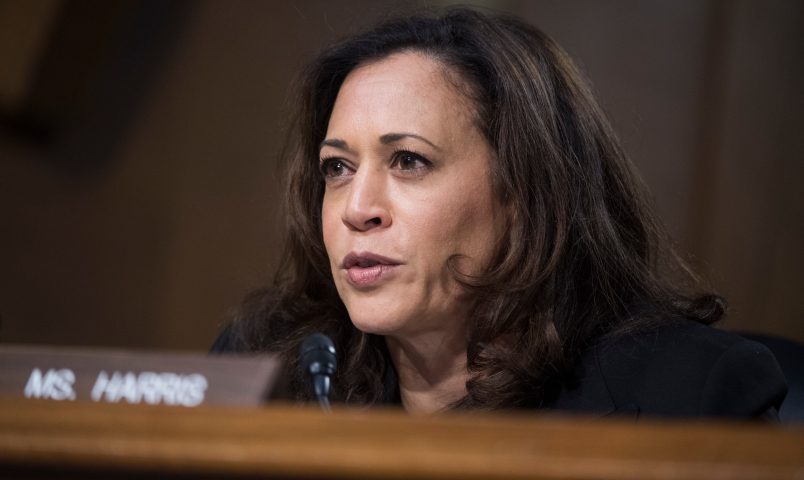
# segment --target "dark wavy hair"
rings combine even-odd
[[[384,339],[355,329],[335,288],[322,237],[321,209],[324,187],[318,157],[338,91],[346,76],[355,68],[399,52],[418,52],[438,61],[462,80],[453,84],[474,101],[477,123],[496,155],[490,170],[494,192],[512,213],[508,229],[484,275],[472,278],[453,272],[477,300],[470,326],[467,365],[470,375],[466,395],[455,407],[490,409],[542,405],[569,377],[583,350],[602,338],[681,318],[710,323],[721,317],[725,305],[716,295],[698,293],[697,280],[676,254],[652,213],[643,187],[584,79],[566,53],[541,31],[514,18],[457,7],[439,15],[422,14],[392,20],[328,48],[306,68],[300,87],[298,108],[286,154],[286,235],[284,255],[273,286],[248,295],[231,328],[239,350],[279,352],[284,356],[288,395],[299,401],[310,397],[297,363],[298,344],[311,332],[323,332],[332,337],[339,352],[339,369],[333,383],[333,398],[347,403],[370,404],[382,401],[391,364]]]

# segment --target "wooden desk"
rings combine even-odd
[[[235,477],[395,479],[637,479],[650,478],[717,479],[804,478],[804,429],[750,424],[643,422],[589,420],[540,414],[452,414],[429,417],[409,416],[401,412],[337,410],[331,415],[300,407],[276,406],[256,409],[155,407],[0,399],[0,472],[5,476],[32,478],[224,478]]]

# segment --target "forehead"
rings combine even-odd
[[[456,130],[465,129],[474,121],[472,103],[460,90],[460,77],[434,58],[417,52],[404,52],[395,54],[357,68],[348,75],[341,87],[329,122],[328,135],[340,135],[342,129],[358,129],[362,132],[375,133],[377,129],[404,131],[415,129],[418,133],[432,136],[449,137],[456,135]]]

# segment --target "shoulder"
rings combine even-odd
[[[272,289],[264,288],[250,292],[235,311],[215,340],[210,349],[210,353],[216,354],[223,353],[245,353],[272,350],[277,350],[278,340],[285,339],[291,336],[293,325],[293,318],[287,315],[281,307],[279,293]]]
[[[231,324],[228,324],[218,336],[211,347],[209,353],[213,354],[236,353],[241,353],[242,348],[235,339],[235,336],[232,330],[233,328]]]
[[[787,391],[783,375],[772,353],[764,346],[733,334],[691,321],[677,321],[651,330],[619,335],[602,341],[585,353],[579,365],[575,383],[567,386],[560,397],[558,407],[584,405],[588,408],[602,404],[611,412],[619,411],[639,414],[668,416],[751,417],[760,416],[779,406]]]

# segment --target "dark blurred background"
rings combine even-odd
[[[277,159],[292,104],[287,94],[301,65],[323,46],[390,14],[436,3],[353,0],[339,2],[0,0],[0,342],[206,350],[231,310],[249,290],[268,282],[279,252]],[[804,2],[691,0],[549,1],[488,0],[479,5],[515,13],[546,31],[568,50],[584,70],[655,197],[656,206],[683,251],[732,306],[723,328],[777,334],[804,341],[804,263],[803,259],[804,101]]]

